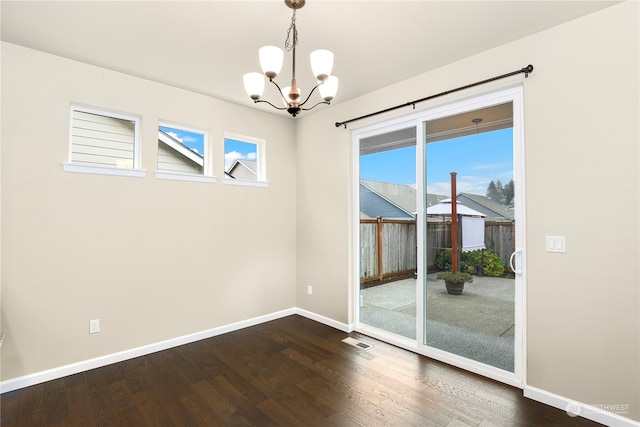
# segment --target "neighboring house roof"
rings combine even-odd
[[[448,198],[450,197],[448,196],[427,193],[427,198],[426,203],[427,207],[435,205]]]
[[[240,159],[236,159],[226,172],[228,175],[235,179],[248,180],[257,180],[257,162],[252,160]]]
[[[484,213],[487,221],[515,221],[514,211],[506,206],[493,201],[484,196],[467,193],[460,193],[457,197],[457,201],[477,211]]]
[[[360,208],[361,218],[374,218],[378,217],[400,219],[415,219],[416,205],[416,189],[409,185],[398,184],[362,179],[360,183]],[[461,193],[456,197],[459,203],[486,216],[486,221],[514,221],[514,211],[508,207],[492,201],[484,196],[467,193]],[[432,194],[427,194],[427,207],[436,205],[450,196]]]
[[[416,211],[415,204],[416,197],[415,190],[412,186],[371,180],[365,180],[363,179],[359,182],[364,185],[382,197],[406,212],[412,214]]]
[[[379,217],[391,219],[414,219],[413,210],[408,210],[395,203],[384,195],[365,184],[363,180],[360,181],[360,213],[361,218],[375,218]],[[413,206],[415,206],[415,194],[414,201]]]
[[[203,156],[182,143],[178,140],[162,130],[158,129],[158,140],[166,145],[187,159],[198,165],[201,169],[204,164]]]
[[[401,218],[414,219],[416,211],[416,191],[414,187],[410,185],[392,183],[361,179],[360,184],[361,191],[360,202],[361,218],[376,218],[379,216],[385,218]],[[448,196],[427,193],[427,206],[432,206],[447,198]],[[372,193],[363,196],[363,191]],[[394,210],[391,206],[395,207],[398,211]]]

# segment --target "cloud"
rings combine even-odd
[[[189,135],[185,135],[182,137],[182,141],[185,143],[202,143],[202,137],[200,137]]]
[[[487,163],[475,164],[471,166],[471,169],[476,170],[484,170],[488,169],[492,170],[499,169],[505,169],[505,168],[509,169],[513,166],[511,162],[508,162],[504,161],[506,162]]]
[[[167,133],[167,134],[176,140],[182,143],[184,143],[183,138],[179,137],[175,132],[169,132],[171,131],[165,133]]]
[[[485,195],[488,184],[490,179],[484,177],[474,176],[458,176],[456,182],[456,187],[457,193],[467,193],[479,195]],[[444,181],[442,182],[438,182],[428,183],[427,188],[427,193],[432,194],[436,194],[450,196],[451,192],[451,185],[450,181]]]
[[[257,160],[257,152],[252,152],[245,155],[239,152],[235,151],[230,151],[232,152],[225,153],[225,171],[229,172],[228,171],[235,161],[243,159],[250,160]]]

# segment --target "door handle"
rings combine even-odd
[[[515,274],[520,275],[522,274],[522,270],[520,269],[516,269],[516,268],[514,264],[515,258],[518,253],[522,253],[522,250],[520,249],[516,249],[511,255],[509,260],[509,264],[512,270]]]

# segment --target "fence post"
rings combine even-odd
[[[384,275],[383,268],[383,221],[382,217],[377,217],[377,240],[378,254],[377,252],[378,257],[377,261],[378,267],[378,276],[379,280],[382,280]]]
[[[456,195],[457,191],[456,186],[456,172],[450,172],[451,178],[451,220],[452,258],[452,272],[458,272],[458,241],[457,218],[457,202]]]

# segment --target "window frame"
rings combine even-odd
[[[222,181],[225,184],[242,186],[259,187],[268,187],[271,183],[267,180],[266,167],[266,140],[259,138],[242,135],[229,132],[224,132],[223,151],[226,156],[226,140],[232,140],[256,145],[256,180],[249,180],[235,179],[227,177],[225,164],[223,155],[223,163],[224,177]]]
[[[157,131],[162,127],[199,134],[203,136],[203,165],[202,174],[190,173],[161,171],[157,170],[158,164],[158,153],[156,150],[156,170],[155,175],[157,179],[170,180],[175,180],[195,182],[215,183],[217,179],[212,172],[211,151],[209,145],[209,131],[200,128],[182,125],[174,122],[163,120],[158,120]]]
[[[143,177],[146,175],[146,170],[140,168],[141,158],[141,117],[133,114],[122,113],[103,108],[90,107],[77,104],[71,104],[69,110],[69,132],[67,161],[62,163],[64,171],[69,172],[95,174],[118,176]],[[130,121],[134,123],[133,160],[133,164],[131,168],[91,165],[72,161],[73,147],[73,139],[74,111],[122,120]]]

